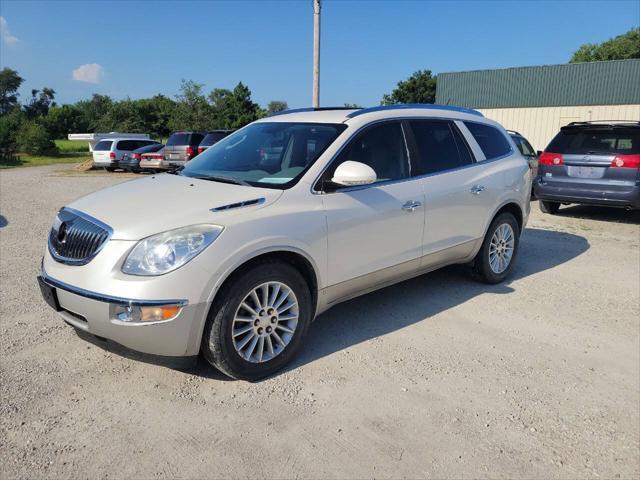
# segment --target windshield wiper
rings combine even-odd
[[[224,183],[228,183],[237,185],[248,186],[252,186],[248,182],[234,178],[230,177],[222,176],[216,176],[210,175],[212,176],[195,176],[194,178],[202,179],[203,180],[216,181]]]

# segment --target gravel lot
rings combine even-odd
[[[304,352],[294,365],[276,377],[257,383],[229,381],[202,364],[189,373],[149,364],[79,338],[41,299],[35,279],[53,216],[59,207],[89,192],[131,178],[122,174],[68,174],[69,165],[1,171],[0,178],[0,339],[0,478],[78,477],[143,478],[351,478],[448,477],[576,478],[580,477],[639,478],[640,469],[640,214],[622,211],[579,207],[567,208],[557,217],[540,214],[536,204],[523,238],[515,275],[505,285],[489,286],[474,283],[456,266],[350,301],[323,314],[313,326]]]

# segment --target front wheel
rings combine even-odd
[[[503,281],[509,274],[513,267],[513,263],[518,251],[520,233],[517,221],[513,215],[509,213],[502,213],[494,219],[489,228],[485,237],[481,248],[473,262],[472,272],[476,278],[487,283],[494,284]]]
[[[311,322],[312,302],[309,287],[300,273],[291,265],[281,262],[265,262],[244,270],[232,276],[221,290],[212,306],[203,335],[201,349],[204,356],[213,366],[233,378],[253,381],[273,374],[290,361],[298,350]]]

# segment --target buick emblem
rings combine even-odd
[[[57,239],[59,243],[65,243],[67,235],[67,229],[66,222],[62,222],[59,227],[57,233]]]

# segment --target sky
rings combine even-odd
[[[251,88],[253,99],[264,106],[271,100],[285,100],[291,108],[311,105],[312,79],[313,12],[311,0],[285,1],[195,1],[183,0],[145,1],[56,1],[0,0],[0,66],[16,69],[25,80],[20,97],[24,102],[33,88],[52,87],[59,103],[71,103],[100,92],[118,99],[148,97],[158,93],[174,97],[183,78],[204,84],[206,93],[215,88],[233,88],[240,80]],[[398,81],[423,68],[434,73],[545,64],[565,63],[582,43],[604,41],[640,25],[640,0],[620,1],[372,1],[322,0],[320,103],[326,107],[353,103],[365,106],[378,105],[383,94],[391,92]]]

